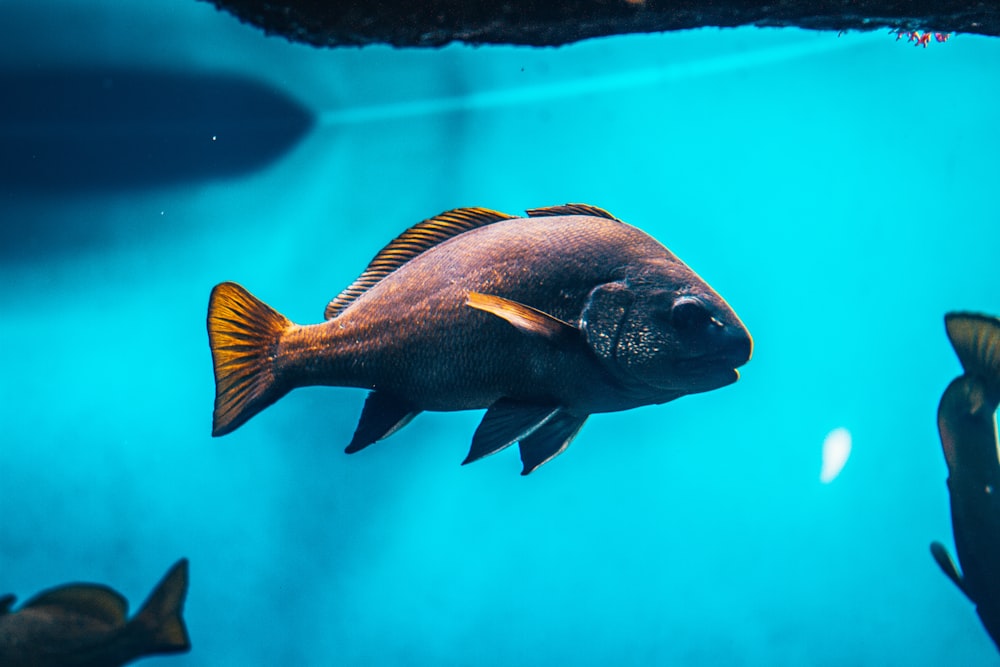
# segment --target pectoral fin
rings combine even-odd
[[[523,466],[522,475],[527,475],[565,450],[576,435],[586,420],[586,416],[579,417],[564,410],[560,410],[526,437],[521,439],[519,445]]]
[[[561,409],[551,406],[535,405],[504,398],[494,403],[489,409],[474,434],[469,454],[463,462],[464,465],[497,452],[526,437],[543,425]]]
[[[469,292],[465,305],[494,315],[506,321],[516,328],[526,333],[542,336],[551,340],[557,340],[564,336],[575,335],[578,331],[575,327],[542,311],[506,298],[474,292]]]
[[[372,391],[367,398],[356,430],[350,443],[345,449],[346,453],[354,453],[374,443],[391,435],[409,423],[420,411],[416,409],[406,401],[385,392]]]
[[[944,573],[967,597],[974,602],[966,589],[961,575],[956,565],[945,547],[939,542],[935,541],[930,544],[931,554]]]
[[[12,607],[16,600],[16,596],[12,594],[6,594],[0,597],[0,615],[4,614],[9,613]]]

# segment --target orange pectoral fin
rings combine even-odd
[[[571,325],[542,311],[502,297],[474,292],[469,292],[465,304],[471,307],[494,315],[506,321],[517,329],[530,334],[542,336],[551,340],[555,340],[577,330]]]

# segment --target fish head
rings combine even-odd
[[[675,398],[685,394],[709,391],[735,382],[739,376],[738,368],[751,358],[753,343],[749,332],[730,306],[713,290],[682,262],[674,259],[651,262],[625,279],[598,285],[589,295],[580,324],[589,345],[615,377],[627,386],[644,387]]]

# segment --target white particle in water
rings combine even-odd
[[[826,437],[823,444],[822,457],[822,467],[819,480],[824,483],[829,483],[838,476],[850,456],[852,445],[852,440],[850,432],[846,428],[840,427],[832,430]]]

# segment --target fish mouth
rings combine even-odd
[[[675,368],[679,371],[696,375],[703,374],[733,373],[739,378],[739,373],[737,369],[749,361],[749,354],[735,353],[716,353],[697,356],[678,360],[675,364]]]
[[[752,356],[753,348],[753,339],[745,335],[732,335],[721,347],[717,347],[709,352],[678,360],[675,364],[676,369],[685,373],[706,374],[729,373],[739,377],[737,369],[747,363]]]
[[[665,367],[654,377],[646,376],[645,381],[648,385],[661,390],[667,390],[681,396],[686,394],[701,393],[724,387],[734,383],[740,378],[740,373],[735,367],[736,363],[720,362],[720,357],[707,355],[672,361],[670,365]]]
[[[693,359],[688,359],[678,362],[675,366],[675,381],[679,381],[687,392],[701,392],[723,387],[735,383],[740,377],[740,372],[735,368],[735,364],[719,363],[712,364],[704,357]]]
[[[690,388],[699,391],[706,391],[735,383],[740,377],[739,367],[745,364],[749,359],[749,349],[745,348],[711,353],[677,360],[674,365],[674,371]]]

